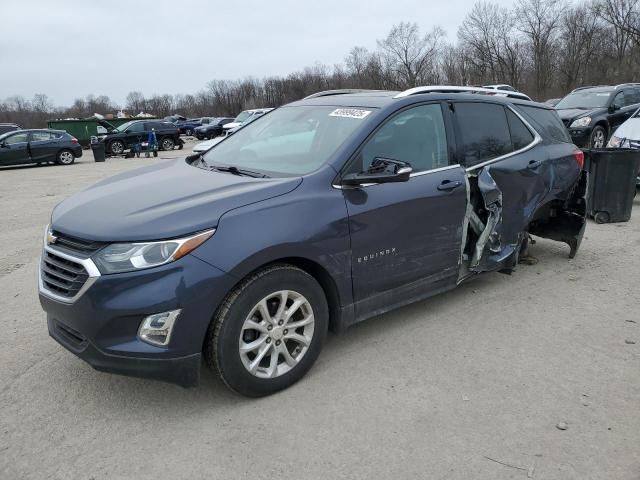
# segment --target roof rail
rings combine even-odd
[[[624,83],[616,85],[615,88],[616,89],[623,87],[632,86],[640,86],[640,83],[634,82],[630,82],[628,83]]]
[[[322,97],[329,96],[358,93],[369,92],[377,92],[381,90],[361,89],[337,89],[335,90],[330,90],[317,92],[306,97],[304,97],[304,100],[309,99]]]
[[[415,87],[404,91],[394,96],[393,98],[402,98],[417,94],[430,93],[462,93],[481,94],[505,97],[526,100],[531,100],[528,96],[522,93],[503,90],[499,90],[480,87],[458,86],[422,86],[420,87]]]
[[[607,87],[609,85],[592,85],[588,86],[584,86],[578,87],[572,90],[571,93],[582,90],[586,89],[595,88]]]

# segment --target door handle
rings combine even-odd
[[[436,188],[440,191],[451,191],[461,186],[463,182],[459,181],[455,181],[445,180]]]
[[[538,160],[533,160],[529,161],[527,168],[532,169],[534,169],[540,166],[542,162]]]

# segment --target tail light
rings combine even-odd
[[[78,142],[77,138],[73,137],[71,137],[71,143],[75,144],[79,143]]]
[[[574,153],[574,158],[580,169],[582,170],[584,166],[584,152],[580,150],[576,150]]]

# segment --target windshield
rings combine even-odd
[[[612,90],[606,91],[580,91],[569,94],[556,104],[555,109],[570,109],[574,108],[581,109],[589,109],[606,107]]]
[[[137,121],[130,121],[121,125],[113,130],[115,132],[123,132],[130,126],[136,122]]]
[[[241,122],[239,123],[246,121],[252,114],[253,113],[246,111],[242,111],[234,120],[234,122]]]
[[[259,118],[239,130],[215,146],[204,155],[204,160],[208,166],[231,166],[263,172],[271,176],[297,176],[312,172],[324,164],[346,139],[363,123],[363,119],[372,111],[369,110],[311,106],[283,107]]]

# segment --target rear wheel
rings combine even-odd
[[[205,356],[208,363],[229,388],[241,394],[254,397],[268,395],[288,387],[304,376],[318,357],[328,326],[328,309],[324,292],[316,280],[304,271],[289,265],[274,265],[249,276],[226,298],[216,314],[209,329],[205,345]]]
[[[60,165],[69,165],[73,163],[74,163],[75,157],[72,151],[68,150],[62,150],[57,154],[56,158],[56,162]]]
[[[161,140],[160,145],[162,150],[173,150],[175,143],[173,139],[169,137],[166,137]]]
[[[189,128],[188,127],[185,131],[185,135],[188,136],[192,136],[193,134],[193,130]]]
[[[604,149],[607,138],[606,130],[601,126],[595,126],[591,134],[590,141],[590,147],[598,149],[603,147]]]

